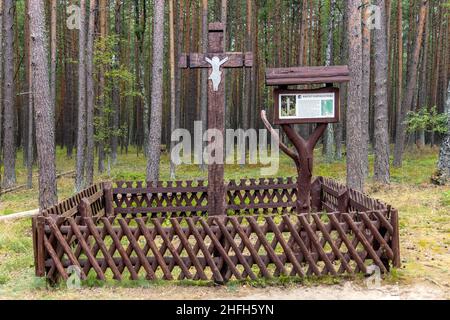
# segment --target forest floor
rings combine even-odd
[[[34,276],[31,224],[30,219],[11,222],[0,222],[0,299],[131,299],[311,299],[450,299],[450,188],[446,186],[435,186],[429,182],[436,166],[438,150],[429,148],[411,150],[406,153],[403,168],[392,168],[392,184],[387,187],[382,187],[368,180],[366,193],[392,205],[399,210],[402,267],[391,271],[382,281],[380,286],[368,285],[367,280],[358,276],[353,278],[340,278],[306,279],[301,282],[249,283],[245,284],[231,283],[222,287],[200,284],[177,284],[141,282],[133,284],[105,284],[100,287],[87,287],[75,291],[62,288],[47,288],[45,282]],[[111,169],[111,176],[101,175],[95,178],[99,181],[107,179],[145,180],[145,158],[134,151],[120,156],[117,164]],[[35,178],[34,188],[4,195],[0,200],[0,216],[36,208],[38,190]],[[329,177],[345,182],[345,161],[326,163],[317,151],[315,175]],[[226,166],[226,179],[234,179],[260,177],[260,167],[255,165],[241,166]],[[199,170],[197,166],[181,166],[177,173],[177,180],[207,177],[207,173]],[[62,199],[74,194],[73,177],[64,177],[58,180],[58,197]],[[74,160],[68,160],[64,150],[58,150],[57,159],[58,172],[65,172],[74,168]],[[289,158],[282,157],[278,176],[294,176],[296,171]],[[169,180],[169,162],[166,154],[162,161],[161,180]],[[26,169],[18,165],[18,184],[25,183]],[[22,163],[19,154],[17,164]]]

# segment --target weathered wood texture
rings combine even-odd
[[[207,123],[209,131],[208,141],[212,144],[212,151],[208,155],[208,197],[207,201],[208,209],[210,215],[220,215],[225,213],[225,202],[224,163],[224,157],[222,152],[224,141],[216,137],[216,133],[220,133],[223,138],[225,130],[225,74],[224,70],[228,68],[240,68],[251,67],[253,64],[253,53],[225,52],[225,24],[221,22],[209,23],[207,38],[207,45],[202,48],[208,52],[184,54],[180,56],[179,63],[179,68],[209,68],[213,66],[212,63],[207,62],[206,58],[210,59],[217,58],[221,61],[226,58],[229,60],[219,66],[219,75],[216,75],[219,79],[218,83],[214,83],[214,70],[211,71],[209,79],[213,81],[208,81],[207,108],[207,117],[202,117],[203,122],[207,119]],[[206,41],[206,33],[204,36]]]
[[[228,208],[230,216],[206,216],[207,189],[202,182],[177,182],[159,183],[148,186],[142,183],[120,182],[111,190],[115,204],[114,215],[105,214],[104,198],[108,197],[108,186],[94,186],[83,193],[41,214],[33,220],[33,239],[35,254],[36,274],[53,282],[68,278],[68,266],[77,266],[83,279],[90,275],[102,280],[112,277],[117,280],[145,278],[151,280],[161,279],[170,280],[182,279],[209,280],[221,283],[235,279],[254,279],[261,277],[352,274],[366,271],[367,266],[374,264],[384,273],[392,265],[399,266],[398,213],[382,203],[345,187],[331,180],[320,178],[313,187],[326,211],[309,214],[289,214],[295,204],[296,185],[293,179],[242,180],[229,182],[227,189]],[[186,202],[192,205],[193,193],[198,202],[194,211],[203,214],[186,216],[192,209],[182,209]],[[157,214],[165,206],[167,211]],[[338,208],[347,210],[339,212]]]
[[[321,66],[319,67],[301,67],[279,68],[268,68],[266,72],[266,85],[271,86],[295,85],[304,84],[314,84],[337,83],[346,82],[350,81],[349,70],[347,66]]]

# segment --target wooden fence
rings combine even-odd
[[[316,180],[312,197],[318,213],[299,215],[295,213],[295,179],[269,179],[230,181],[227,187],[227,215],[207,217],[207,188],[203,182],[171,182],[148,185],[141,182],[118,182],[112,187],[108,184],[96,185],[55,207],[43,212],[33,220],[33,232],[36,274],[54,281],[69,278],[69,270],[77,269],[82,279],[93,277],[100,279],[120,279],[212,280],[220,284],[230,280],[254,279],[261,277],[352,274],[367,271],[368,265],[377,265],[382,272],[400,264],[397,210],[328,179],[320,178]]]

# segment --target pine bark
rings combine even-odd
[[[333,65],[334,38],[333,36],[334,26],[334,20],[335,20],[334,16],[335,12],[336,0],[330,0],[330,7],[328,27],[327,34],[327,45],[326,50],[325,65],[328,66]],[[334,160],[334,128],[333,124],[328,124],[324,137],[324,149],[323,153],[328,162]]]
[[[207,111],[208,99],[208,69],[205,68],[200,71],[201,75],[200,111],[201,113],[200,118],[202,122],[202,129],[204,133],[207,129],[208,109]],[[206,53],[208,48],[208,0],[202,0],[201,27],[201,49],[202,53]],[[202,153],[195,155],[200,164],[202,169],[206,169],[203,163],[203,157]]]
[[[31,38],[32,65],[33,93],[35,108],[36,138],[39,168],[39,205],[41,209],[47,208],[53,205],[57,202],[56,167],[55,162],[55,129],[51,98],[50,81],[48,73],[49,68],[47,59],[48,55],[46,32],[45,27],[44,4],[44,0],[33,0],[28,3]]]
[[[446,183],[450,181],[450,83],[449,81],[447,92],[447,99],[445,107],[448,118],[448,130],[446,136],[442,141],[440,151],[438,165],[439,173],[441,177],[441,182]]]
[[[340,111],[340,122],[335,125],[335,132],[336,154],[335,156],[337,160],[342,160],[343,156],[343,145],[345,126],[346,113],[348,98],[348,84],[344,83],[345,84],[341,84],[340,103],[341,106]],[[344,65],[348,64],[349,41],[348,40],[348,19],[349,19],[347,10],[344,10],[342,20],[342,38],[341,42],[342,42],[340,53],[340,64]]]
[[[390,147],[389,144],[388,121],[388,98],[387,94],[388,74],[388,53],[387,42],[386,13],[385,0],[376,0],[375,4],[379,6],[382,20],[380,29],[374,30],[375,41],[374,71],[375,75],[374,120],[374,142],[375,148],[374,171],[374,179],[379,182],[386,184],[390,183],[389,152]]]
[[[251,89],[252,77],[252,73],[250,68],[246,68],[244,72],[245,81],[244,82],[243,110],[243,129],[245,130],[249,129],[251,124],[250,119],[250,114],[252,111]],[[246,24],[245,51],[252,51],[252,0],[246,0]],[[281,61],[281,53],[278,53],[278,60]],[[278,41],[282,39],[277,37]]]
[[[154,182],[159,179],[161,148],[162,106],[163,78],[164,48],[164,0],[155,0],[154,5],[154,19],[153,42],[152,80],[151,108],[150,129],[148,140],[149,142],[147,158],[147,180]]]
[[[298,65],[300,66],[304,65],[304,61],[305,43],[305,33],[307,21],[307,0],[303,0],[302,2],[301,15],[301,20],[299,34],[299,39],[298,60]]]
[[[15,0],[4,0],[4,13],[3,17],[4,29],[4,67],[3,100],[4,108],[3,127],[4,135],[3,139],[4,171],[3,188],[12,188],[16,183],[16,174],[15,170],[16,158],[16,142],[15,129],[16,131],[15,120],[16,115],[15,108],[15,84],[14,77],[15,73],[14,66],[15,66],[14,59],[15,55],[14,48],[14,33],[15,27],[14,23],[15,7]]]
[[[174,14],[175,16],[174,0],[169,0],[169,38],[170,72],[170,130],[172,134],[176,128],[176,116],[177,112],[176,107],[176,90],[175,67],[175,47]],[[176,166],[170,157],[170,175],[171,179],[175,179],[176,173]],[[170,151],[172,151],[174,147],[174,142],[171,141]]]
[[[51,54],[50,61],[51,59],[50,70],[50,84],[52,104],[56,105],[56,81],[57,47],[57,0],[51,0],[51,26],[50,30],[51,38]]]
[[[0,82],[3,82],[3,49],[4,51],[3,42],[3,35],[4,31],[3,24],[3,0],[0,0]],[[2,149],[3,151],[2,144],[2,127],[3,121],[2,123],[3,113],[3,89],[0,84],[0,167],[2,164]],[[2,180],[1,169],[0,172],[0,190],[2,187]]]
[[[402,1],[398,1],[397,10],[397,54],[398,58],[397,65],[397,94],[396,99],[397,97],[396,104],[397,109],[396,112],[396,118],[399,118],[401,115],[401,109],[403,90],[403,12]]]
[[[26,161],[27,173],[27,188],[32,190],[33,174],[33,106],[33,91],[32,70],[31,47],[31,42],[30,25],[28,11],[28,1],[26,1],[25,6],[25,44],[25,55],[26,67],[25,76],[27,92],[27,106],[23,105],[25,110],[27,107],[26,113],[26,117],[24,113],[25,120],[23,124],[24,126],[24,134],[26,134],[26,144],[24,143],[24,157]]]
[[[397,128],[394,153],[394,166],[399,167],[402,165],[403,155],[406,137],[406,126],[405,121],[407,112],[411,110],[413,102],[414,94],[417,82],[417,75],[418,63],[420,55],[420,51],[422,46],[423,34],[424,27],[428,9],[428,0],[422,0],[420,9],[416,40],[414,43],[414,48],[412,52],[412,56],[407,59],[411,62],[408,65],[408,75],[407,79],[406,90],[403,97],[400,116],[397,122]]]
[[[369,134],[370,101],[371,75],[371,31],[369,27],[371,13],[370,10],[370,0],[363,0],[363,4],[362,43],[362,49],[363,53],[362,62],[362,70],[363,74],[362,87],[361,122],[362,128],[362,142],[361,146],[362,168],[364,173],[364,177],[368,177],[369,171],[369,166],[368,159],[370,139]],[[384,20],[381,24],[385,24]]]
[[[98,92],[98,102],[99,110],[98,115],[101,119],[104,115],[103,109],[105,105],[105,72],[107,71],[103,65],[100,65],[99,75]],[[107,35],[107,0],[98,0],[99,4],[98,6],[99,10],[99,20],[100,38],[105,39]],[[105,144],[103,140],[98,143],[98,172],[103,173],[105,169],[105,165],[104,164],[106,155],[105,152]],[[88,152],[92,152],[89,149]]]
[[[95,151],[94,134],[94,115],[95,103],[94,80],[94,66],[93,62],[94,56],[94,46],[96,13],[97,1],[95,0],[90,0],[88,31],[86,50],[86,126],[87,141],[86,158],[86,173],[85,177],[86,185],[88,186],[92,185],[94,176],[94,155]]]
[[[120,67],[121,61],[121,47],[120,43],[122,34],[122,0],[116,0],[115,5],[115,19],[114,30],[118,40],[118,44],[116,46],[116,65]],[[121,107],[120,90],[119,83],[115,83],[113,87],[112,94],[112,106],[113,110],[112,119],[112,127],[114,132],[118,131],[120,124],[120,113]],[[118,145],[118,141],[119,139],[117,134],[113,134],[111,141],[111,160],[114,165],[117,161]]]
[[[86,0],[80,0],[80,13],[79,48],[78,71],[78,124],[77,147],[76,182],[75,180],[75,185],[77,192],[81,191],[85,186],[84,173],[86,157],[85,155],[86,141],[86,64],[85,60],[86,32],[86,27],[85,23],[86,17]]]
[[[347,5],[347,10],[349,15],[348,20],[349,46],[349,65],[351,80],[349,84],[348,95],[347,122],[347,133],[346,137],[347,145],[347,185],[356,190],[362,191],[364,186],[364,172],[362,166],[362,161],[361,148],[363,143],[362,139],[361,120],[362,90],[362,81],[363,77],[362,70],[362,41],[361,18],[361,0],[348,0]]]

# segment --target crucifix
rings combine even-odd
[[[209,23],[208,40],[208,53],[191,53],[181,55],[179,63],[180,68],[210,68],[208,84],[208,129],[212,129],[219,133],[224,137],[225,127],[225,80],[223,68],[237,68],[252,67],[253,61],[253,54],[250,52],[245,53],[235,52],[225,52],[224,45],[225,36],[223,23],[219,22]],[[210,156],[208,163],[208,207],[209,215],[224,215],[226,206],[226,190],[224,182],[224,158],[217,161],[211,161],[212,158],[217,158]],[[223,139],[214,139],[211,130],[209,130],[208,142],[212,145],[212,150],[223,150]]]

